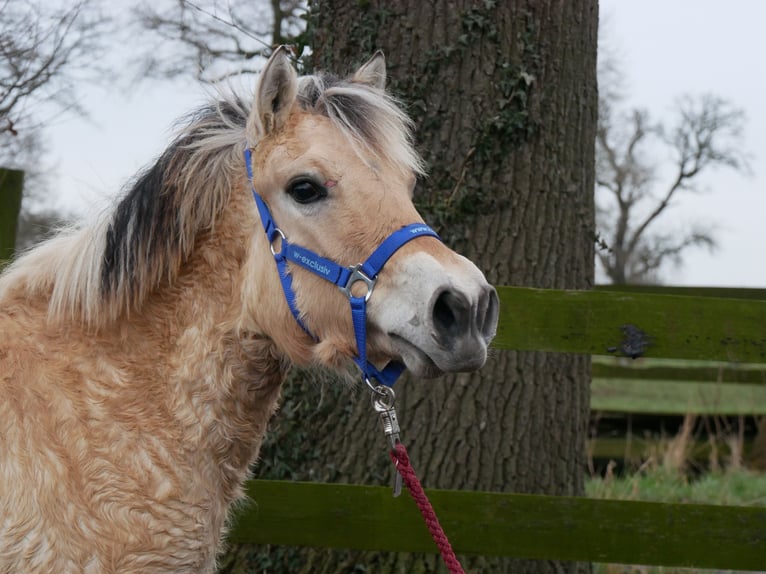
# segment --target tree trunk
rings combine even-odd
[[[315,67],[332,70],[361,63],[380,47],[386,54],[390,89],[406,104],[417,125],[418,148],[428,162],[430,174],[415,190],[417,206],[448,244],[476,262],[494,284],[587,290],[593,284],[594,238],[594,150],[597,104],[596,74],[597,0],[508,0],[501,2],[474,2],[466,0],[400,1],[315,0],[311,5],[310,35]],[[523,352],[495,352],[480,373],[448,376],[436,381],[404,380],[397,385],[397,407],[404,441],[425,487],[573,495],[582,495],[589,402],[590,358],[585,356]],[[259,471],[260,476],[389,485],[392,474],[384,439],[366,393],[325,385],[294,383],[287,388],[283,411],[276,417]],[[257,552],[252,567],[274,572],[338,573],[343,572],[444,572],[437,556],[273,548]],[[589,565],[461,557],[468,571],[501,572],[572,572],[589,570]]]

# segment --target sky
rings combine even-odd
[[[747,118],[744,147],[751,159],[751,173],[748,177],[726,169],[710,174],[701,181],[704,193],[680,197],[664,224],[668,229],[698,221],[715,229],[719,247],[712,253],[703,249],[687,252],[682,267],[664,270],[660,279],[666,284],[766,288],[766,91],[763,58],[766,53],[766,35],[762,30],[766,17],[766,3],[756,0],[601,0],[600,9],[609,44],[614,47],[623,63],[628,106],[645,108],[656,119],[668,118],[675,100],[683,94],[712,93],[728,100],[745,111]],[[100,86],[83,86],[80,95],[89,117],[61,116],[46,130],[46,156],[53,177],[56,205],[81,215],[103,209],[139,169],[148,164],[170,143],[175,119],[207,100],[210,89],[189,80],[172,82],[146,81],[131,85],[122,81]],[[131,43],[121,42],[108,57],[117,67],[126,62]]]
[[[766,78],[762,59],[766,52],[766,35],[763,31],[763,23],[766,19],[766,3],[758,0],[601,0],[600,9],[608,43],[616,48],[624,66],[628,97],[632,106],[645,108],[656,118],[668,117],[675,99],[684,94],[713,93],[728,100],[745,111],[747,118],[744,147],[751,159],[751,175],[747,177],[727,170],[721,170],[702,180],[704,193],[681,197],[668,215],[671,227],[694,221],[706,223],[716,231],[719,247],[713,254],[703,250],[689,251],[681,269],[666,269],[661,277],[666,284],[747,287],[766,287],[766,232]]]

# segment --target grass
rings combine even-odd
[[[685,414],[681,428],[675,436],[649,440],[642,436],[629,437],[620,451],[605,455],[604,446],[612,437],[599,437],[594,443],[601,451],[592,450],[592,456],[624,458],[626,468],[632,468],[632,474],[615,477],[611,463],[605,477],[595,476],[586,481],[586,495],[596,499],[766,507],[766,475],[745,469],[746,465],[762,468],[766,466],[759,461],[766,457],[760,434],[753,442],[747,440],[743,415],[763,405],[762,397],[747,396],[739,390],[763,392],[765,366],[680,359],[645,359],[628,363],[612,358],[594,357],[594,385],[596,401],[612,401],[601,408],[622,412],[674,412]],[[731,573],[735,571],[612,564],[593,564],[594,574],[654,574]],[[741,414],[735,423],[730,416],[713,415]],[[710,542],[700,539],[700,547]],[[762,569],[766,573],[766,553]],[[749,385],[740,389],[737,383]]]
[[[742,506],[766,506],[766,474],[761,474],[743,469],[730,469],[725,471],[709,473],[690,479],[680,472],[655,465],[640,469],[633,476],[617,477],[608,472],[606,477],[594,477],[586,481],[586,495],[593,498],[615,500],[634,500],[673,503],[685,503]],[[728,571],[613,564],[594,564],[593,570],[594,574],[679,574],[736,572]],[[763,567],[766,571],[766,560]]]
[[[589,497],[601,499],[654,501],[658,502],[708,504],[739,506],[766,506],[766,475],[741,469],[717,473],[708,473],[696,479],[690,479],[677,472],[659,468],[648,471],[644,471],[632,476],[621,478],[613,477],[589,479],[586,484],[586,493]]]

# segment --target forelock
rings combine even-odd
[[[302,109],[328,117],[357,147],[372,153],[375,157],[401,169],[413,171],[419,175],[425,172],[423,162],[415,150],[413,143],[413,123],[401,108],[399,102],[383,91],[363,84],[349,81],[330,74],[317,74],[300,78],[297,101]]]

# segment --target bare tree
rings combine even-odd
[[[658,271],[667,263],[679,263],[688,249],[696,246],[715,247],[715,239],[710,226],[697,223],[684,230],[660,231],[658,222],[678,201],[680,195],[702,191],[703,176],[717,167],[747,172],[748,164],[741,142],[745,119],[744,112],[722,98],[713,95],[685,96],[678,100],[671,125],[653,122],[647,110],[633,109],[622,113],[618,111],[623,100],[620,74],[614,59],[608,56],[600,61],[599,78],[601,87],[597,136],[596,183],[597,222],[601,243],[597,258],[610,281],[616,284],[641,283],[656,280]]]
[[[38,0],[0,0],[0,166],[25,170],[23,207],[19,222],[19,246],[23,247],[32,244],[52,226],[61,222],[65,218],[52,209],[46,200],[48,187],[47,170],[41,167],[40,152],[43,146],[45,125],[64,111],[85,113],[78,103],[77,86],[84,81],[92,81],[105,75],[99,64],[103,38],[109,29],[109,20],[100,10],[99,0],[81,0],[74,2],[63,2],[57,7],[54,2]]]
[[[56,110],[78,108],[75,87],[84,75],[90,75],[97,61],[99,44],[107,19],[96,9],[95,0],[80,0],[65,7],[56,8],[47,3],[30,0],[5,0],[0,3],[0,150],[11,155],[15,137],[38,128],[42,120],[36,113],[42,103],[53,103]]]
[[[234,4],[220,0],[170,0],[163,2],[144,2],[133,11],[141,28],[159,41],[140,56],[143,74],[151,77],[170,78],[182,75],[194,74],[201,81],[213,83],[235,74],[257,72],[263,57],[268,56],[273,45],[283,43],[289,38],[294,40],[305,28],[303,16],[306,10],[306,0],[265,0]]]

